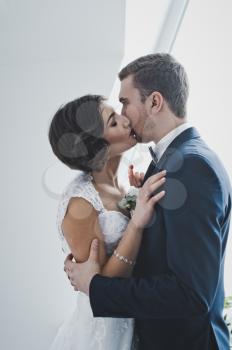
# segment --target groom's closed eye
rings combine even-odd
[[[125,104],[127,104],[129,102],[127,98],[120,97],[119,99],[120,103]]]
[[[128,104],[129,103],[127,99],[121,98],[120,99],[120,103],[122,104],[122,108],[125,108]]]
[[[129,103],[128,99],[124,98],[120,97],[122,98],[119,98],[120,103],[122,104],[121,113],[126,115],[126,110]]]

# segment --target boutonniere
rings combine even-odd
[[[135,209],[137,197],[138,197],[138,193],[139,189],[134,187],[131,187],[127,193],[118,203],[119,208],[129,211],[131,213]]]

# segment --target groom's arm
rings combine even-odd
[[[214,299],[219,278],[221,265],[221,237],[220,226],[223,204],[221,189],[217,177],[205,161],[197,157],[186,159],[180,171],[176,173],[176,177],[186,189],[187,197],[183,207],[175,210],[163,210],[164,220],[167,238],[167,259],[170,270],[169,274],[163,274],[147,278],[109,278],[96,275],[92,280],[90,286],[90,300],[94,317],[123,317],[146,318],[191,318],[208,312]],[[172,181],[167,181],[167,196],[171,191]]]

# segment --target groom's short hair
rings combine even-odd
[[[171,111],[178,117],[182,118],[186,116],[186,105],[188,97],[188,91],[189,91],[187,75],[184,68],[180,63],[176,61],[174,57],[166,53],[158,53],[156,54],[150,54],[139,58],[133,61],[123,68],[119,73],[119,78],[121,81],[130,75],[133,76],[134,87],[138,89],[141,96],[141,100],[143,103],[150,94],[155,91],[160,92],[166,101]]]

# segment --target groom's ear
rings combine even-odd
[[[152,93],[149,97],[150,101],[150,105],[151,113],[155,113],[155,114],[159,112],[161,109],[163,105],[164,100],[162,95],[158,92],[156,92],[156,91]]]

